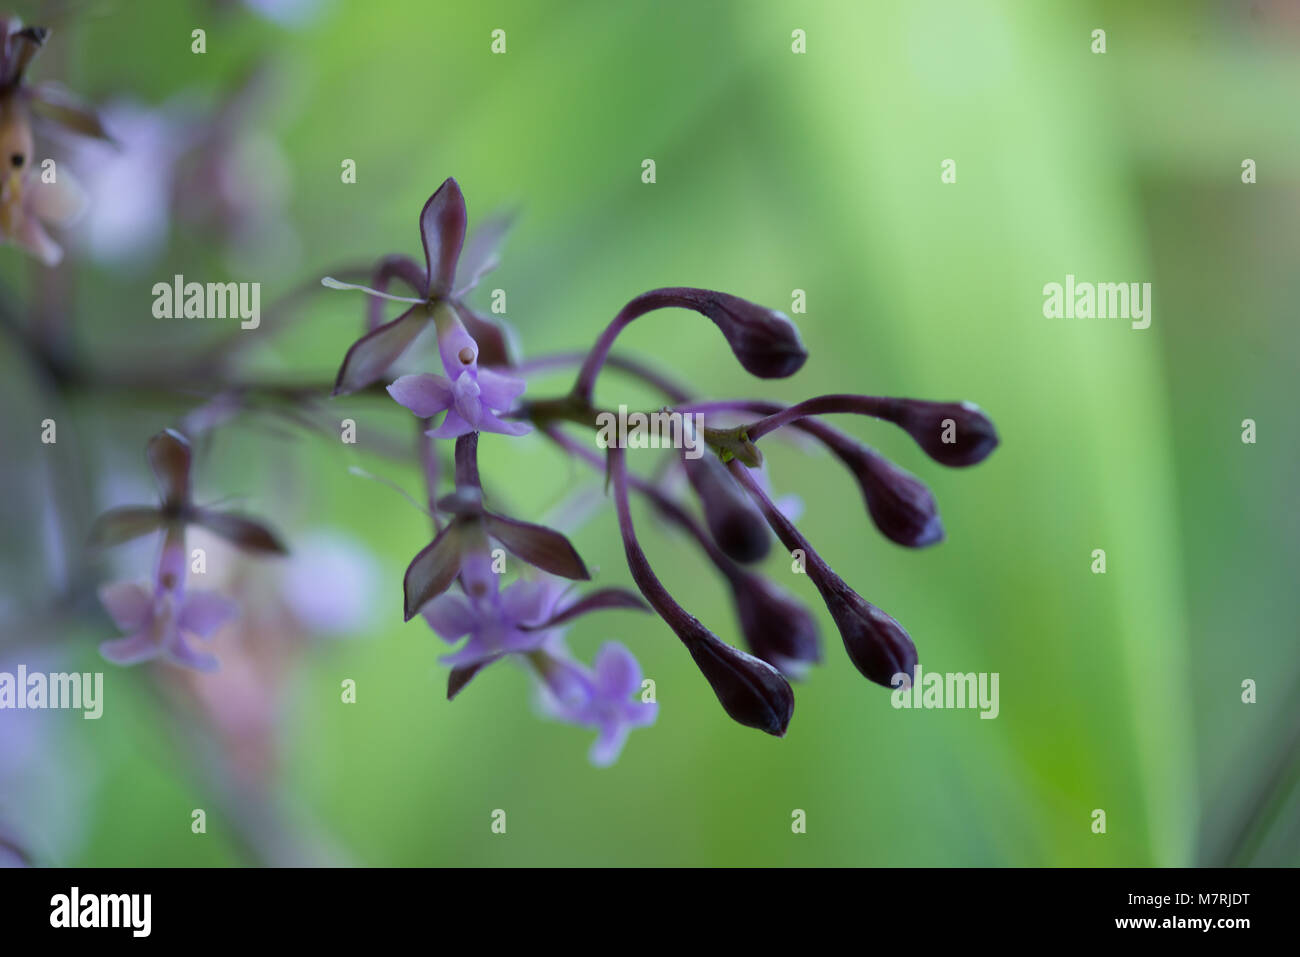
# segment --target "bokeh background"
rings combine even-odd
[[[722,2],[157,2],[17,5],[20,16],[55,27],[32,75],[63,80],[133,130],[128,157],[37,141],[88,187],[90,217],[60,234],[68,259],[49,271],[12,246],[0,249],[3,312],[103,374],[100,387],[54,387],[7,335],[0,349],[3,463],[0,660],[106,673],[105,715],[0,712],[0,824],[41,864],[139,865],[1085,865],[1296,864],[1300,856],[1297,612],[1296,267],[1300,189],[1300,16],[1293,2]],[[147,573],[153,545],[89,557],[80,544],[98,510],[152,497],[143,443],[203,404],[185,389],[185,366],[230,335],[230,323],[153,319],[151,285],[174,276],[263,283],[263,329],[240,334],[239,375],[327,384],[362,323],[362,297],[312,289],[320,276],[394,252],[419,253],[419,207],[447,175],[461,182],[473,223],[501,208],[520,211],[501,266],[475,295],[501,287],[524,356],[586,348],[626,299],[666,283],[714,287],[789,311],[792,289],[806,289],[808,365],[789,381],[749,380],[709,324],[678,310],[641,320],[618,343],[706,395],[796,399],[835,390],[977,401],[997,423],[1004,444],[978,468],[948,471],[924,459],[902,433],[870,420],[837,421],[931,484],[949,540],[916,554],[890,544],[871,527],[852,479],[822,453],[769,441],[773,486],[806,502],[801,528],[846,580],[908,627],[927,670],[999,673],[1001,713],[897,710],[850,665],[812,587],[775,554],[768,569],[822,616],[827,661],[800,684],[789,736],[779,741],[729,722],[674,636],[655,618],[619,612],[579,620],[569,643],[586,660],[607,637],[625,641],[657,683],[661,714],[608,770],[587,764],[588,732],[539,719],[524,672],[497,665],[448,704],[441,644],[421,621],[401,624],[401,570],[428,538],[427,519],[357,467],[421,494],[409,447],[410,417],[394,404],[352,399],[304,410],[305,424],[272,407],[237,417],[199,444],[199,495],[266,516],[287,535],[297,563],[245,563],[214,547],[209,561],[263,612],[215,641],[226,668],[211,679],[106,665],[95,646],[116,631],[93,597],[99,582]],[[597,477],[538,440],[484,438],[484,477],[513,515],[540,520]],[[636,513],[650,557],[680,601],[724,637],[735,639],[727,597],[702,557],[643,510]],[[1065,277],[1153,283],[1153,324],[1043,318],[1042,286]],[[608,500],[571,536],[602,584],[631,585]],[[598,391],[605,404],[654,402],[652,394],[607,371]],[[336,423],[355,417],[363,441],[343,446]],[[565,387],[562,374],[530,381],[533,395]],[[58,444],[38,443],[43,418],[58,420]],[[341,680],[357,681],[357,704],[340,703]],[[207,809],[207,834],[191,833],[192,809]],[[1107,574],[1090,573],[1094,548],[1107,550]],[[940,183],[940,162],[955,159],[957,183]],[[807,811],[807,834],[791,833],[792,810]],[[1257,420],[1258,443],[1242,444],[1244,418]],[[807,54],[791,53],[793,29],[807,31]],[[207,53],[191,53],[193,29],[207,30]],[[506,835],[489,830],[496,808],[508,812]],[[1257,162],[1258,184],[1241,183],[1245,158]],[[657,183],[641,183],[644,158],[657,161]],[[507,54],[489,52],[496,28],[506,30]],[[1258,682],[1258,703],[1242,703],[1243,680]],[[1093,29],[1106,30],[1107,53],[1091,53]],[[356,160],[356,184],[341,183],[342,160]],[[1092,833],[1092,810],[1106,810],[1107,833]]]

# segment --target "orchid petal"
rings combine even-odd
[[[598,767],[607,767],[616,762],[626,742],[629,732],[628,727],[621,722],[615,721],[602,722],[598,735],[589,752],[589,762]]]
[[[459,279],[452,296],[458,299],[476,287],[481,278],[500,264],[500,246],[513,221],[514,216],[496,216],[482,222],[474,232],[464,250],[457,269]]]
[[[551,589],[539,582],[519,579],[501,592],[501,603],[505,618],[513,624],[537,621],[545,614],[552,595]]]
[[[162,650],[160,645],[155,642],[147,632],[141,632],[127,637],[103,642],[99,646],[100,654],[108,661],[121,665],[132,665],[158,657]]]
[[[526,434],[532,430],[531,424],[523,421],[507,421],[484,409],[479,415],[479,430],[483,431],[513,436],[518,436]]]
[[[191,592],[187,595],[178,618],[178,627],[183,632],[192,633],[204,639],[212,637],[220,628],[238,615],[239,607],[235,602],[215,592],[199,590]]]
[[[425,254],[428,280],[427,293],[430,298],[449,294],[453,285],[455,272],[465,237],[467,217],[463,195],[455,179],[449,177],[430,198],[422,209],[419,222]]]
[[[150,465],[165,502],[175,504],[187,502],[190,496],[190,476],[192,460],[192,452],[189,440],[177,431],[168,429],[155,435],[149,440],[146,451]]]
[[[129,506],[109,510],[98,517],[92,527],[89,537],[90,547],[100,548],[121,544],[158,530],[163,522],[163,516],[157,508],[144,506]]]
[[[24,87],[24,91],[35,112],[64,128],[83,135],[111,142],[112,138],[104,127],[101,119],[94,107],[58,84],[47,81]]]
[[[480,368],[476,376],[480,391],[481,400],[486,407],[492,410],[508,410],[513,406],[514,402],[526,389],[526,384],[523,379],[507,375],[489,369]]]
[[[543,526],[510,519],[491,513],[484,513],[488,533],[499,540],[508,550],[526,562],[547,571],[565,578],[589,581],[590,575],[580,556],[566,537],[558,532]]]
[[[258,521],[235,513],[214,511],[206,509],[194,509],[191,521],[206,528],[245,551],[257,553],[287,554],[287,549],[270,529]]]
[[[597,688],[603,696],[615,700],[624,700],[640,688],[642,673],[639,663],[629,650],[622,645],[615,642],[606,642],[600,649],[594,662]]]
[[[132,581],[102,585],[98,593],[102,604],[118,628],[124,631],[128,631],[140,628],[150,619],[154,599],[148,588]]]
[[[449,409],[442,423],[434,429],[428,430],[425,434],[433,438],[450,439],[476,431],[474,427],[463,418],[453,409]]]
[[[451,406],[453,399],[453,392],[451,384],[445,377],[425,373],[416,375],[407,375],[400,377],[386,389],[394,400],[421,418],[427,418],[447,409]]]
[[[470,632],[478,621],[478,616],[469,601],[464,596],[456,594],[443,594],[425,606],[421,613],[429,625],[440,638],[450,642],[454,642]]]
[[[204,673],[210,673],[219,670],[219,661],[212,653],[192,648],[178,633],[165,649],[165,657],[172,663]]]
[[[409,621],[429,602],[447,589],[459,573],[461,562],[462,532],[460,525],[454,522],[439,532],[432,543],[417,554],[406,570],[403,583],[404,597],[404,619]]]
[[[499,656],[497,652],[484,649],[483,643],[471,637],[469,641],[459,650],[439,658],[439,662],[454,668],[463,668],[475,665],[482,665]]]
[[[48,234],[35,216],[27,215],[22,218],[14,238],[17,244],[29,252],[44,266],[51,267],[58,265],[63,259],[63,250]]]
[[[355,392],[370,385],[382,377],[425,327],[429,317],[424,305],[416,305],[391,322],[368,333],[350,347],[340,368],[333,391],[334,395]]]
[[[473,664],[453,668],[448,677],[447,701],[454,699],[467,684],[486,666],[497,660],[501,656],[496,656]]]

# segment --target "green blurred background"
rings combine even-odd
[[[151,283],[171,276],[262,281],[265,302],[343,264],[419,249],[417,212],[446,175],[459,179],[473,223],[501,207],[521,210],[501,266],[474,296],[502,287],[525,356],[586,348],[626,299],[657,285],[704,285],[789,311],[792,289],[807,290],[808,314],[796,317],[812,357],[795,378],[772,383],[748,379],[709,324],[678,310],[641,320],[618,343],[709,395],[796,399],[836,391],[977,401],[996,422],[1004,444],[979,468],[946,471],[881,422],[838,420],[933,487],[949,540],[917,554],[892,545],[870,526],[853,480],[823,454],[767,442],[774,488],[805,500],[801,529],[846,580],[908,627],[927,671],[1000,673],[1000,716],[990,722],[971,711],[900,711],[852,668],[812,587],[774,553],[767,569],[819,612],[827,661],[799,686],[789,736],[779,741],[731,723],[669,629],[652,618],[615,612],[576,623],[569,643],[586,661],[607,637],[626,642],[658,685],[659,723],[634,734],[614,768],[587,765],[588,732],[537,719],[524,672],[498,665],[448,704],[441,644],[421,622],[401,624],[401,569],[428,540],[427,521],[391,491],[347,472],[356,464],[419,492],[416,470],[318,438],[287,442],[235,423],[204,450],[202,484],[210,499],[233,493],[288,534],[329,525],[366,544],[381,568],[367,633],[314,649],[280,686],[273,823],[243,821],[195,768],[203,754],[177,742],[143,676],[99,666],[94,644],[113,633],[103,613],[51,631],[69,666],[108,673],[104,718],[50,715],[67,776],[49,787],[80,791],[74,839],[55,840],[32,818],[43,863],[209,865],[267,862],[255,835],[301,828],[302,857],[375,865],[1143,865],[1297,864],[1297,547],[1294,318],[1300,142],[1293,99],[1300,80],[1300,21],[1288,3],[780,2],[339,2],[286,29],[237,5],[161,2],[74,6],[44,53],[71,87],[99,101],[124,93],[156,106],[183,90],[227,90],[254,61],[273,64],[277,81],[257,120],[283,151],[297,249],[275,268],[227,273],[203,236],[177,230],[164,257],[140,274],[74,263],[67,271],[79,348],[108,362],[162,336],[193,348],[193,326],[161,331],[149,312]],[[361,296],[324,292],[263,348],[250,348],[248,370],[329,380],[361,324]],[[98,457],[55,467],[75,487],[109,460],[148,489],[142,444],[187,405],[75,398],[63,414]],[[589,472],[563,462],[542,440],[484,437],[483,472],[516,516],[538,520]],[[723,637],[736,640],[727,598],[706,562],[642,509],[636,513],[649,556],[681,602]],[[1065,277],[1153,283],[1153,324],[1043,318],[1042,286]],[[572,536],[601,584],[630,585],[609,506]],[[13,374],[5,459],[35,468],[39,391]],[[329,411],[406,440],[410,416],[392,405],[349,402]],[[20,296],[37,285],[19,250],[3,249],[3,275]],[[605,405],[653,401],[609,371],[597,391]],[[208,833],[191,834],[191,809],[209,809]],[[565,387],[559,374],[530,383],[530,395]],[[207,29],[207,54],[190,53],[190,30]],[[342,679],[357,681],[357,704],[338,702]],[[1258,421],[1258,444],[1241,443],[1242,419]],[[1259,183],[1241,183],[1242,159],[1257,161]],[[1094,548],[1107,550],[1107,574],[1090,573]],[[15,523],[7,560],[28,555]],[[1258,704],[1242,704],[1242,680],[1258,682]],[[489,53],[495,28],[507,31],[507,54]],[[955,159],[957,183],[940,183],[940,162]],[[642,159],[657,161],[657,183],[641,183]],[[792,810],[807,811],[807,834],[791,833]],[[356,160],[357,183],[340,182],[342,160]],[[807,54],[791,53],[793,29],[806,30]],[[496,808],[508,812],[506,835],[489,830]],[[1092,810],[1106,810],[1107,833],[1092,833]],[[1089,51],[1097,28],[1106,30],[1107,53]]]

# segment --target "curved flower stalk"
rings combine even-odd
[[[219,665],[214,656],[194,646],[194,639],[208,640],[237,614],[237,605],[212,592],[186,590],[188,559],[184,531],[189,524],[200,526],[249,553],[283,554],[285,550],[274,533],[258,521],[245,516],[198,507],[191,499],[191,447],[186,437],[170,429],[154,436],[147,445],[148,458],[161,492],[160,506],[130,506],[109,510],[96,520],[90,536],[91,544],[100,547],[120,544],[153,532],[162,532],[162,542],[153,582],[142,583],[125,582],[106,585],[100,589],[100,601],[126,637],[101,644],[100,649],[105,658],[127,666],[158,658],[200,671],[214,671]]]

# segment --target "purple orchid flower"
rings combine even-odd
[[[443,411],[447,413],[440,426],[425,433],[434,438],[455,438],[472,431],[486,431],[509,435],[523,435],[532,429],[528,423],[503,421],[495,411],[509,410],[525,388],[524,381],[489,369],[464,367],[460,357],[474,353],[477,346],[462,326],[450,328],[446,335],[439,336],[439,347],[447,377],[426,373],[399,377],[387,390],[398,403],[422,418],[429,418]]]
[[[437,509],[452,516],[451,522],[439,530],[432,542],[418,553],[408,565],[403,582],[405,620],[409,620],[459,578],[463,589],[473,597],[481,597],[496,587],[489,546],[489,536],[499,541],[512,554],[547,573],[574,580],[587,580],[591,577],[582,559],[566,537],[554,529],[501,516],[485,508],[477,468],[477,432],[470,431],[456,439],[456,491],[436,502]]]
[[[496,263],[496,247],[506,224],[495,222],[468,247],[462,263],[467,217],[464,199],[457,182],[449,177],[427,201],[418,220],[426,259],[424,269],[407,256],[388,256],[376,268],[376,284],[383,285],[393,278],[403,280],[419,298],[395,297],[380,289],[340,282],[327,276],[322,283],[331,288],[360,290],[374,297],[411,304],[411,308],[389,323],[376,326],[350,347],[339,370],[333,394],[351,393],[379,381],[430,323],[435,327],[446,380],[439,384],[434,376],[405,383],[393,397],[419,415],[427,408],[455,410],[455,419],[443,425],[449,434],[458,435],[473,428],[519,435],[527,424],[507,425],[496,418],[523,390],[523,383],[501,375],[485,375],[478,365],[482,348],[486,364],[505,365],[509,362],[502,335],[491,322],[475,314],[462,299]],[[470,427],[457,433],[458,421]]]
[[[185,588],[186,558],[183,537],[179,533],[168,535],[163,544],[154,581],[145,583],[123,582],[103,586],[99,593],[102,604],[120,629],[129,633],[127,637],[103,642],[99,650],[107,660],[124,666],[161,658],[177,665],[204,672],[216,671],[219,666],[216,656],[194,647],[192,639],[209,639],[239,612],[235,603],[213,592],[196,590],[187,593]]]
[[[599,651],[590,669],[565,657],[551,655],[538,667],[542,674],[543,704],[552,715],[566,722],[597,729],[598,735],[589,752],[589,761],[599,767],[609,766],[617,760],[632,729],[652,725],[658,717],[658,703],[628,700],[641,690],[642,672],[639,662],[622,644],[607,641]]]
[[[486,664],[505,654],[527,652],[541,647],[551,634],[546,629],[530,630],[524,626],[541,624],[550,616],[566,586],[550,579],[532,581],[520,579],[500,591],[496,575],[489,575],[486,591],[480,595],[442,594],[421,612],[431,628],[444,640],[453,643],[467,637],[465,644],[457,651],[440,659],[444,663],[453,667],[469,667]]]

